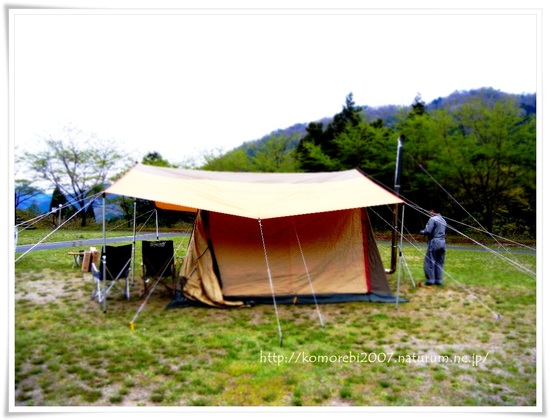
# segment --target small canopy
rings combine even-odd
[[[265,219],[390,204],[403,203],[401,199],[366,177],[358,170],[318,173],[257,173],[223,172],[168,168],[138,164],[107,189],[106,193],[126,196],[154,201],[158,207],[163,209],[195,212],[199,209],[255,219]]]

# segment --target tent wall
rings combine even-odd
[[[190,299],[212,306],[217,306],[221,307],[230,306],[241,306],[242,302],[236,301],[234,302],[226,301],[223,296],[218,277],[215,270],[215,261],[211,248],[210,240],[207,234],[207,224],[204,220],[208,214],[207,212],[199,211],[196,218],[194,228],[190,240],[187,253],[179,273],[179,276],[185,279],[183,294]]]
[[[370,286],[370,292],[375,294],[384,295],[391,295],[391,291],[388,282],[388,278],[376,242],[368,214],[365,208],[363,211],[363,222],[364,236],[368,249],[368,259]]]
[[[288,295],[308,295],[312,293],[302,255],[305,259],[315,294],[343,294],[390,293],[387,280],[366,210],[357,208],[295,216],[274,218],[261,221],[275,294],[279,296]],[[184,292],[192,298],[211,305],[224,306],[228,304],[227,298],[238,296],[270,296],[271,292],[258,220],[213,212],[199,211],[188,254],[180,274],[188,279]]]
[[[276,295],[295,294],[310,294],[311,290],[294,227],[298,234],[307,265],[316,293],[366,293],[368,289],[364,259],[361,220],[359,211],[339,211],[291,217],[267,219],[262,222],[268,258]],[[267,276],[266,265],[258,221],[253,219],[232,217],[218,213],[210,213],[211,237],[220,273],[223,293],[227,296],[252,295],[270,295],[271,291]]]

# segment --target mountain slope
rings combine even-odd
[[[456,91],[446,97],[440,97],[426,104],[426,112],[447,108],[451,109],[460,107],[463,104],[475,98],[483,98],[490,101],[496,101],[504,99],[511,98],[522,108],[529,114],[536,114],[536,94],[510,94],[491,88],[482,88],[466,91]],[[283,136],[296,139],[296,144],[306,133],[308,123],[298,123],[289,127],[275,130],[259,139],[248,141],[233,150],[245,149],[249,155],[254,153],[254,149],[261,149],[263,143],[273,136]],[[411,110],[411,106],[386,105],[378,107],[371,107],[367,105],[361,105],[365,118],[370,121],[383,120],[386,126],[392,127],[396,121],[398,112]],[[332,117],[324,117],[314,122],[321,122],[325,125],[332,121]]]

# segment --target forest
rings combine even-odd
[[[398,192],[408,205],[404,224],[409,233],[419,233],[426,221],[426,210],[440,211],[455,228],[472,236],[479,230],[508,238],[533,240],[536,236],[537,171],[536,94],[508,95],[490,87],[470,91],[456,92],[445,98],[438,98],[427,105],[418,94],[410,106],[389,106],[377,108],[356,105],[352,93],[347,95],[340,111],[331,117],[274,131],[258,140],[247,142],[228,152],[207,154],[201,164],[193,169],[251,172],[325,172],[358,169],[371,179],[391,190],[395,190],[398,137],[403,141]],[[96,143],[79,141],[76,131],[67,128],[66,139],[51,138],[46,141],[47,149],[21,158],[40,180],[49,180],[56,190],[50,207],[54,208],[70,199],[76,205],[65,216],[86,206],[86,200],[123,174],[133,163],[120,168],[121,155],[111,144],[100,146],[104,153],[98,157]],[[15,192],[17,205],[38,192],[30,180],[16,179]],[[384,231],[392,228],[386,221],[391,220],[392,208],[374,209],[378,217],[372,218],[375,229]],[[190,167],[185,164],[173,164],[154,151],[143,157],[142,163],[161,166]],[[123,196],[117,204],[129,220],[132,216],[132,204]],[[160,221],[168,227],[177,222],[181,215],[164,212]],[[137,212],[147,212],[153,204],[139,200]],[[91,216],[89,207],[87,212],[82,212],[82,227]],[[83,150],[80,144],[90,145],[90,149]]]

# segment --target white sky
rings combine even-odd
[[[274,130],[331,116],[341,111],[346,95],[352,91],[356,105],[410,105],[418,92],[426,102],[456,91],[488,87],[511,93],[533,93],[537,91],[537,14],[532,10],[427,9],[417,10],[394,9],[270,10],[249,9],[233,10],[211,9],[202,11],[153,9],[149,10],[39,10],[27,9],[15,12],[11,22],[12,116],[14,144],[24,149],[33,148],[44,135],[59,133],[62,126],[70,123],[85,131],[119,141],[139,161],[148,151],[158,151],[171,162],[181,162],[191,155],[219,148],[228,150],[245,142],[260,138]]]

